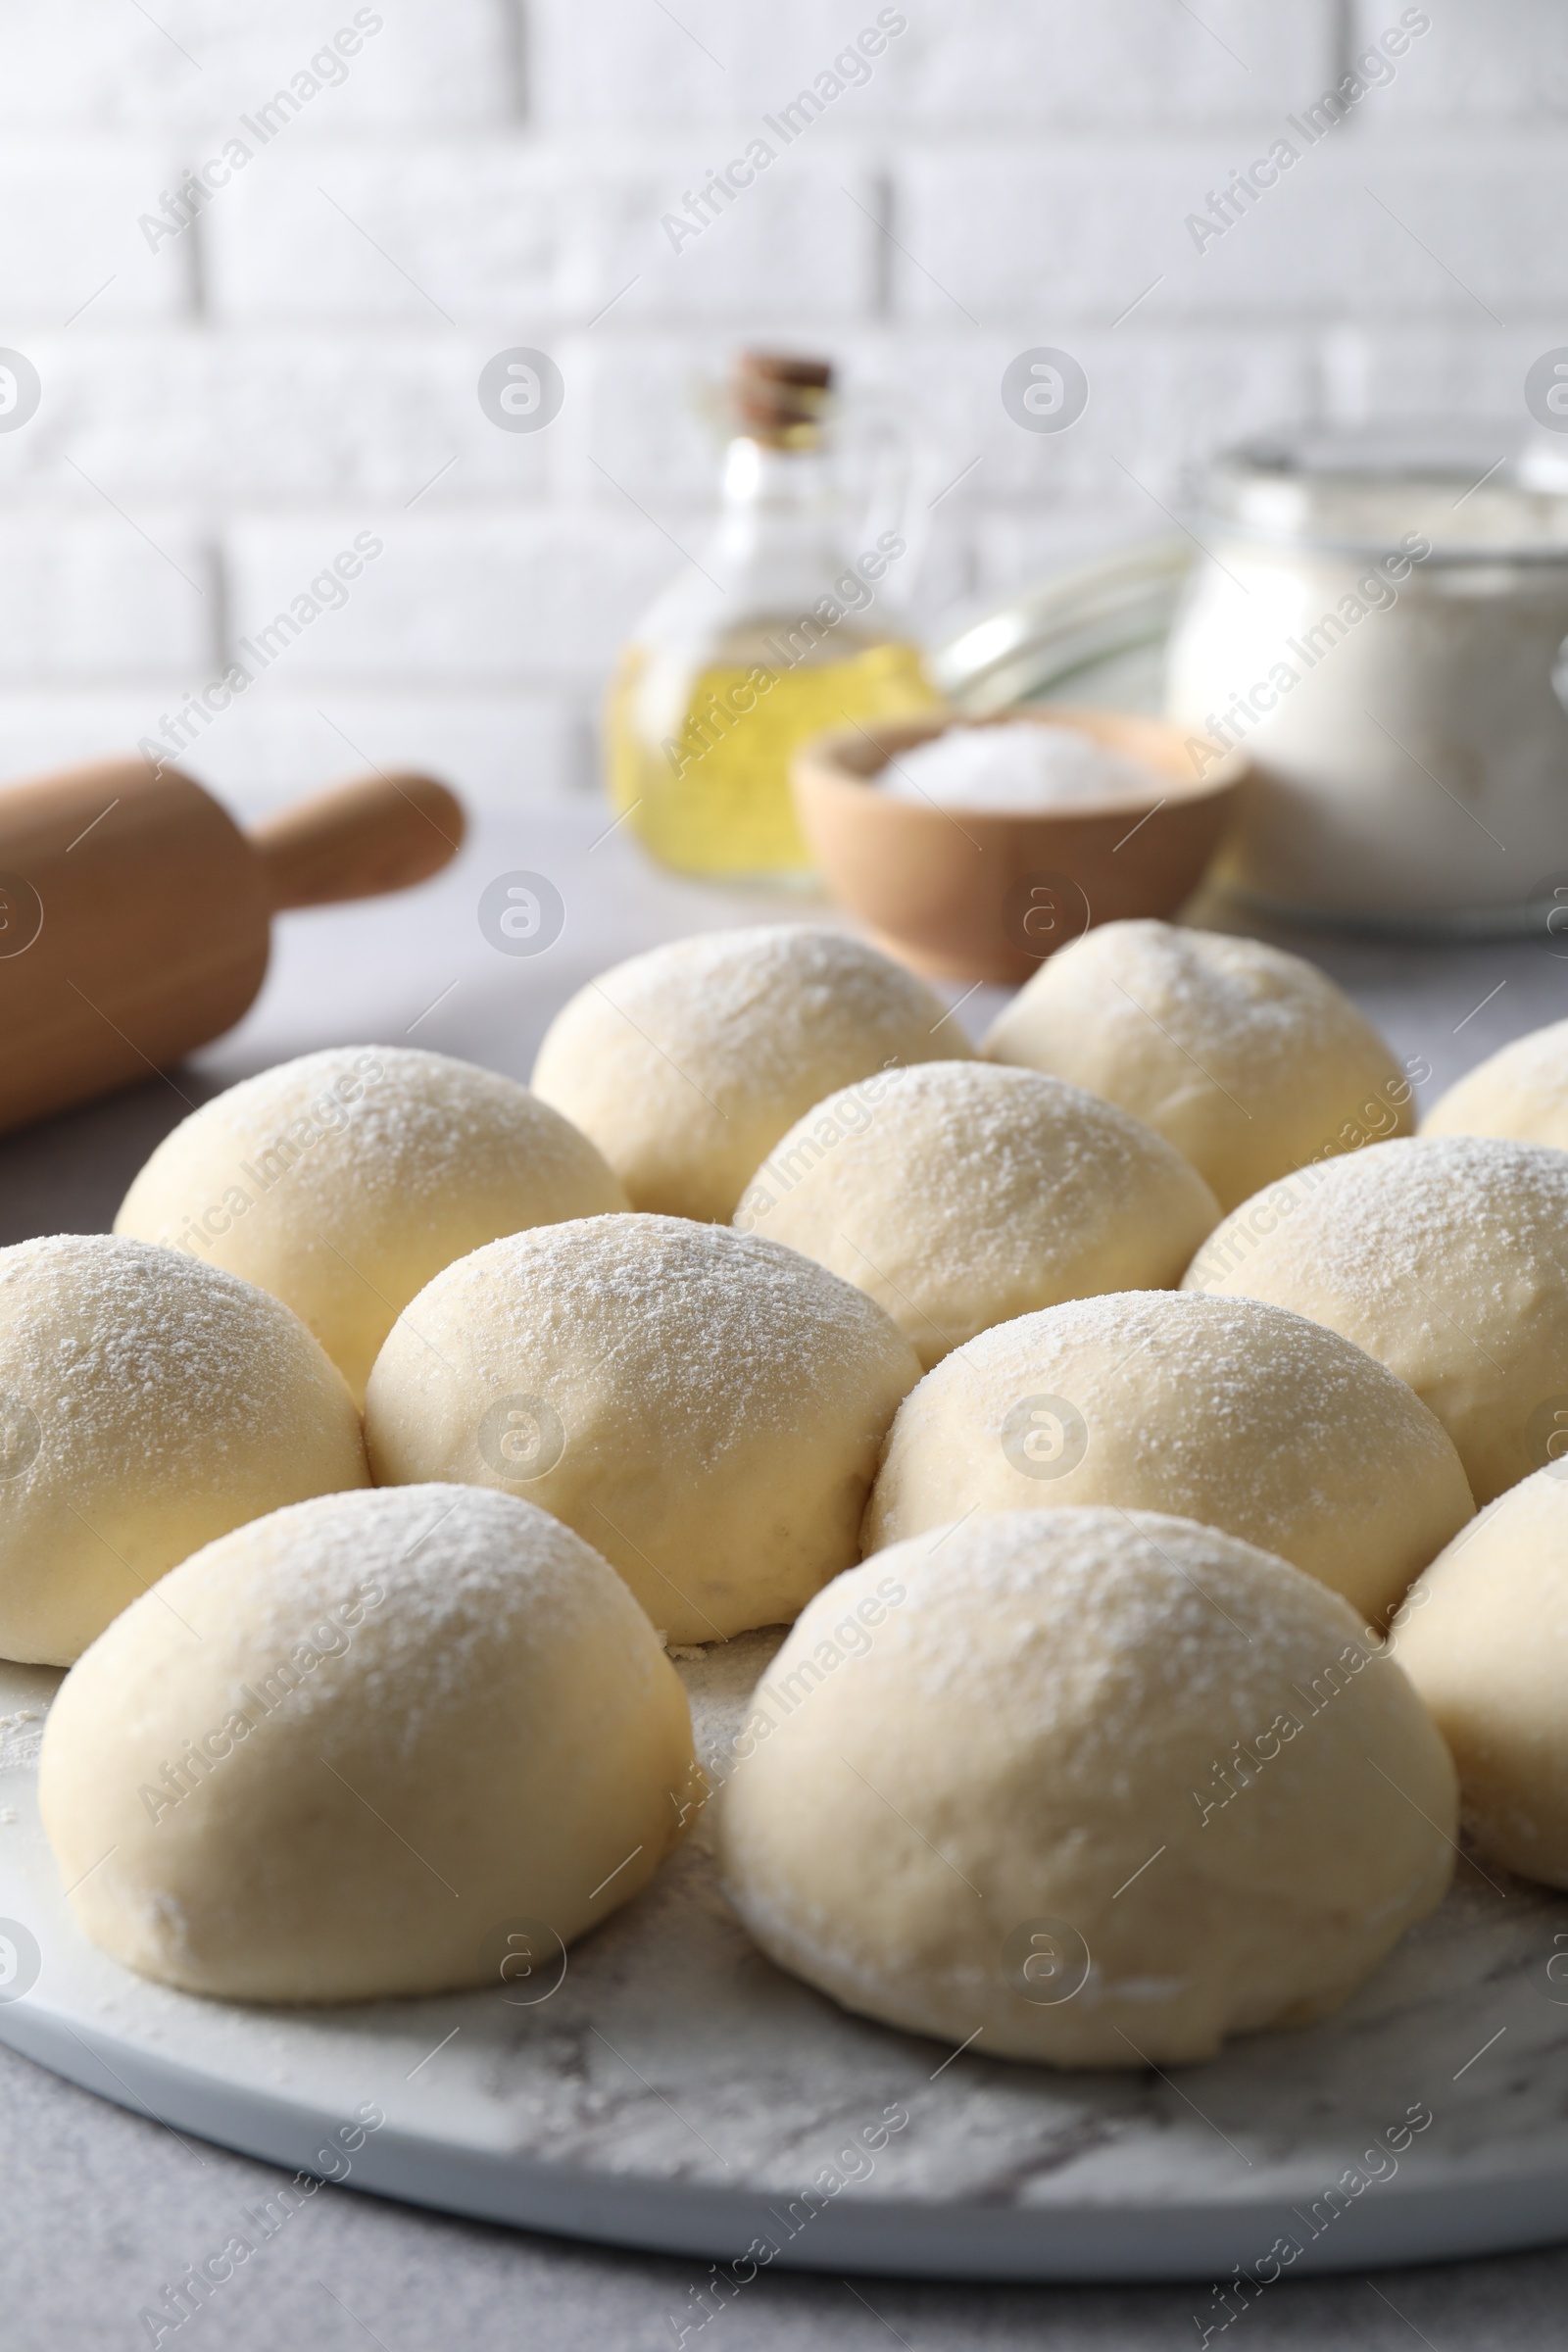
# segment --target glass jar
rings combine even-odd
[[[611,798],[653,854],[677,870],[715,877],[808,878],[811,862],[794,815],[788,780],[790,757],[800,743],[830,728],[927,710],[937,702],[916,645],[890,619],[900,572],[912,568],[911,533],[884,466],[873,467],[857,529],[830,468],[826,444],[832,374],[826,362],[746,353],[739,363],[727,405],[732,431],[724,461],[719,520],[710,543],[655,603],[622,651],[610,691],[605,721]]]
[[[927,658],[933,684],[968,718],[990,717],[1020,704],[1065,700],[1154,716],[1162,714],[1166,645],[1194,550],[1186,537],[1147,541],[1092,562],[1071,566],[968,615]]]
[[[1419,427],[1353,434],[1300,432],[1231,452],[1212,467],[1198,531],[1203,547],[1179,606],[1166,660],[1166,713],[1193,730],[1195,764],[1208,757],[1200,738],[1246,749],[1254,766],[1215,878],[1267,912],[1429,935],[1491,935],[1536,927],[1568,873],[1568,714],[1559,691],[1568,619],[1568,459],[1544,433],[1536,444],[1484,426]]]

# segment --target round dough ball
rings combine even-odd
[[[1435,1561],[1411,1591],[1396,1622],[1392,1648],[1439,1725],[1459,1770],[1462,1821],[1479,1849],[1508,1869],[1558,1887],[1568,1887],[1568,1487],[1559,1461],[1509,1490]]]
[[[1052,957],[1003,1012],[983,1043],[986,1057],[1053,1073],[1119,1103],[1164,1135],[1199,1170],[1226,1210],[1289,1169],[1412,1129],[1411,1089],[1380,1036],[1326,975],[1309,962],[1260,942],[1133,919],[1095,928]]]
[[[1100,1504],[1162,1512],[1203,1523],[1278,1555],[1342,1595],[1366,1623],[1379,1621],[1474,1510],[1461,1462],[1442,1424],[1403,1382],[1332,1330],[1254,1299],[1135,1292],[1077,1300],[992,1329],[917,1386],[899,1408],[866,1516],[867,1550],[906,1540],[970,1512]]]
[[[981,2032],[989,2056],[1129,2067],[1211,2058],[1227,2034],[1320,2017],[1348,1996],[1410,1924],[1437,1906],[1451,1875],[1456,1805],[1453,1765],[1401,1671],[1365,1641],[1346,1603],[1280,1560],[1214,1530],[1163,1515],[1076,1508],[990,1516],[894,1547],[839,1581],[807,1609],[755,1695],[751,1746],[720,1796],[720,1853],[731,1901],[768,1954],[850,2008],[957,2046]],[[872,1600],[886,1613],[858,1654],[846,1654],[831,1631]],[[818,1663],[824,1642],[839,1655],[830,1675]]]
[[[1554,1427],[1550,1411],[1568,1396],[1568,1153],[1503,1140],[1455,1138],[1401,1140],[1294,1174],[1231,1215],[1203,1245],[1183,1282],[1185,1289],[1251,1297],[1282,1305],[1339,1332],[1396,1372],[1439,1416],[1458,1450],[1478,1506],[1543,1465]]]
[[[494,1244],[447,1268],[399,1318],[371,1374],[365,1417],[372,1470],[378,1485],[441,1479],[519,1491],[595,1543],[670,1640],[700,1643],[793,1618],[814,1591],[858,1558],[859,1526],[882,1442],[900,1400],[919,1376],[918,1358],[893,1323],[862,1294],[786,1247],[681,1220],[632,1214],[547,1227]]]
[[[626,1207],[625,1195],[595,1148],[564,1118],[510,1078],[435,1053],[376,1046],[326,1050],[274,1067],[234,1087],[195,1111],[165,1139],[136,1177],[117,1216],[115,1231],[196,1253],[280,1298],[303,1317],[340,1368],[360,1403],[371,1364],[398,1312],[443,1266],[499,1236],[536,1225]]]
[[[67,1678],[46,1722],[38,1784],[43,1821],[80,1928],[123,1965],[189,1990],[235,2000],[336,2001],[429,1993],[499,1981],[509,1931],[536,1922],[545,1958],[638,1892],[675,1842],[694,1788],[691,1723],[683,1687],[622,1584],[591,1548],[544,1513],[514,1497],[432,1487],[321,1498],[271,1514],[209,1545],[172,1574],[116,1621]]]
[[[1112,1103],[1036,1072],[967,1062],[939,1062],[888,1073],[813,1107],[777,1145],[743,1194],[734,1224],[794,1247],[863,1290],[900,1324],[927,1369],[981,1330],[1033,1309],[1101,1291],[1174,1285],[1220,1212],[1203,1179],[1162,1138]]]
[[[108,1624],[191,1551],[243,1522],[307,1496],[369,1484],[359,1417],[342,1379],[307,1329],[285,1305],[233,1276],[162,1249],[101,1235],[60,1235],[0,1250],[0,1655],[24,1662],[68,1665]]]
[[[547,1031],[531,1077],[535,1091],[590,1136],[621,1180],[634,1208],[713,1221],[728,1221],[747,1182],[774,1144],[809,1107],[833,1092],[897,1064],[968,1057],[971,1050],[958,1024],[927,987],[902,966],[855,938],[824,928],[789,924],[704,935],[657,948],[600,975],[566,1004]]]
[[[1422,1121],[1423,1135],[1466,1134],[1509,1138],[1568,1150],[1568,1019],[1545,1026],[1512,1042],[1473,1069],[1442,1096]]]

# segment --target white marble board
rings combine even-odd
[[[1443,1911],[1411,1935],[1344,2012],[1319,2027],[1243,2039],[1211,2065],[1171,2074],[1059,2074],[948,2049],[852,2017],[767,1963],[730,1915],[716,1883],[705,1822],[650,1889],[572,1951],[558,1989],[528,2005],[486,1992],[349,2008],[287,2011],[207,2002],[138,1980],[76,1933],[36,1816],[34,1769],[43,1717],[59,1677],[40,1669],[0,1669],[0,2040],[77,2082],[169,2127],[369,2191],[481,2218],[703,2258],[713,2310],[760,2266],[992,2278],[1249,2278],[1223,2301],[1200,2289],[1200,2307],[1216,2329],[1281,2276],[1484,2252],[1551,2240],[1568,2230],[1568,1981],[1554,1981],[1553,1953],[1568,1953],[1568,1900],[1465,1861]],[[777,1637],[759,1634],[682,1661],[706,1754],[721,1755]],[[386,2119],[360,2139],[364,2110]]]

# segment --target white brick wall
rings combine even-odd
[[[1401,0],[979,0],[880,10],[888,37],[726,214],[675,253],[660,221],[879,19],[876,0],[296,0],[10,1],[0,16],[0,345],[24,352],[44,383],[37,416],[0,440],[0,775],[133,742],[365,529],[385,551],[204,736],[189,764],[252,807],[370,759],[427,761],[483,801],[587,788],[602,675],[625,627],[703,529],[713,456],[689,389],[749,336],[824,348],[920,419],[936,487],[971,467],[935,514],[920,613],[1163,524],[1184,471],[1218,444],[1288,415],[1519,414],[1529,361],[1568,335],[1568,19],[1551,0],[1438,0],[1396,67],[1238,222],[1198,251],[1185,220],[1405,14]],[[1016,350],[1062,343],[1089,371],[1090,410],[1066,435],[1025,435],[1001,410],[998,378]],[[549,349],[567,386],[561,416],[538,436],[497,432],[474,396],[485,359],[515,342]],[[138,219],[239,135],[255,150],[178,235],[147,235]]]

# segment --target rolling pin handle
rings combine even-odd
[[[323,792],[296,804],[253,828],[246,837],[262,870],[264,889],[272,912],[402,891],[438,873],[458,852],[466,832],[466,816],[461,803],[446,785],[422,774],[378,772]]]

